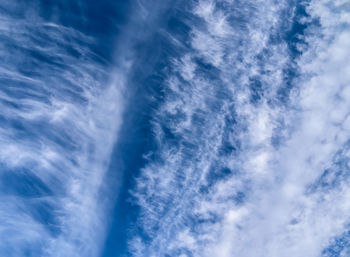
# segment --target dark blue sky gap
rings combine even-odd
[[[131,202],[129,191],[133,186],[135,177],[146,163],[155,157],[149,156],[147,160],[143,156],[155,150],[157,146],[154,144],[150,121],[152,121],[152,115],[162,101],[164,80],[169,72],[167,65],[170,60],[168,59],[185,50],[174,47],[169,40],[161,32],[162,29],[170,32],[181,40],[185,39],[187,33],[189,32],[186,26],[178,17],[185,13],[179,8],[180,3],[176,3],[167,7],[156,13],[157,19],[147,41],[140,39],[134,42],[133,48],[136,52],[138,57],[132,72],[129,78],[129,85],[135,87],[129,98],[127,106],[128,111],[125,115],[122,129],[120,133],[120,139],[117,144],[113,153],[115,159],[112,163],[107,176],[114,177],[113,173],[121,171],[124,175],[122,184],[117,180],[112,182],[110,188],[110,193],[113,194],[113,183],[115,183],[121,186],[112,215],[112,219],[104,251],[102,256],[129,256],[127,250],[127,241],[132,234],[138,233],[142,234],[142,230],[137,227],[136,220],[138,213],[138,207]]]

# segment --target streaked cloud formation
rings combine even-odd
[[[0,256],[25,256],[86,257],[109,256],[159,257],[168,256],[193,257],[258,257],[340,257],[350,255],[349,233],[350,193],[349,167],[350,109],[350,4],[345,0],[275,1],[271,0],[121,1],[92,3],[85,1],[55,3],[34,1],[25,8],[20,1],[5,1],[0,3],[0,185]]]
[[[0,77],[1,81],[0,96],[1,133],[0,142],[1,185],[0,224],[0,256],[97,256],[104,237],[104,220],[103,203],[97,199],[101,188],[121,118],[122,102],[120,93],[123,85],[121,79],[110,82],[110,77],[105,71],[101,61],[89,48],[89,44],[94,44],[93,39],[72,28],[44,21],[31,8],[14,18],[12,13],[23,10],[21,5],[6,3],[1,4],[0,56],[1,60]]]
[[[175,74],[168,77],[169,96],[159,110],[154,128],[159,144],[159,161],[151,162],[143,169],[134,193],[142,211],[139,222],[147,238],[135,236],[131,243],[135,256],[278,256],[347,256],[344,244],[337,243],[347,230],[349,207],[348,201],[349,187],[347,176],[349,131],[347,127],[350,101],[347,97],[349,89],[349,51],[346,45],[349,40],[349,10],[346,1],[312,1],[303,3],[263,1],[200,1],[193,7],[193,15],[201,21],[191,25],[191,52],[173,60]],[[293,35],[297,40],[288,42],[285,38],[295,22],[306,28]],[[173,145],[168,138],[175,138],[177,144]],[[297,11],[297,7],[306,10],[305,14]]]

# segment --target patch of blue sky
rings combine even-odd
[[[322,255],[322,257],[344,257],[349,255],[350,253],[350,246],[349,242],[350,236],[350,232],[348,231],[338,236],[332,240],[330,246],[323,250]]]
[[[167,74],[172,72],[169,64],[174,57],[185,50],[187,27],[185,20],[188,19],[180,4],[173,2],[171,6],[167,1],[140,1],[132,11],[136,13],[126,30],[125,35],[121,43],[130,42],[129,46],[132,50],[130,55],[137,60],[133,66],[128,78],[129,83],[134,89],[127,92],[128,100],[125,107],[128,111],[123,118],[123,125],[120,132],[120,136],[113,155],[117,157],[109,169],[112,176],[117,166],[122,168],[123,177],[114,184],[121,184],[120,194],[116,199],[115,204],[111,211],[112,215],[106,241],[102,256],[121,256],[128,255],[128,242],[130,234],[138,234],[147,238],[142,229],[137,223],[139,208],[130,198],[130,190],[135,184],[135,178],[146,163],[159,160],[159,156],[153,154],[159,145],[154,139],[154,133],[151,126],[157,119],[154,114],[164,100],[164,95],[168,93],[165,84]],[[113,181],[110,191],[113,195]],[[172,142],[176,145],[176,139]],[[150,20],[146,19],[149,14]]]

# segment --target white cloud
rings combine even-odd
[[[271,43],[270,36],[278,34],[284,8],[290,8],[283,1],[278,4],[271,2],[255,2],[225,1],[225,8],[220,9],[219,1],[199,1],[193,12],[204,20],[200,26],[193,25],[192,44],[193,52],[176,63],[185,85],[173,75],[169,78],[169,86],[173,91],[159,111],[157,122],[166,127],[179,138],[179,146],[172,146],[161,136],[158,155],[163,161],[150,164],[143,169],[134,193],[141,208],[140,223],[151,238],[151,243],[143,243],[140,238],[136,244],[130,243],[135,256],[142,256],[145,251],[160,257],[166,254],[175,255],[177,251],[190,251],[193,256],[236,256],[253,257],[260,256],[279,257],[300,256],[318,257],[334,238],[343,233],[349,220],[349,205],[347,199],[350,187],[345,179],[339,186],[325,190],[317,182],[326,169],[340,170],[335,160],[350,138],[349,129],[349,52],[347,45],[349,41],[348,10],[345,1],[311,1],[307,10],[313,19],[319,19],[320,26],[310,24],[303,37],[309,45],[295,62],[300,74],[293,79],[293,90],[289,96],[290,103],[279,102],[278,93],[285,85],[283,70],[296,67],[291,62],[287,47],[285,42]],[[262,93],[256,103],[251,100],[250,81],[255,78],[260,81]],[[204,74],[196,64],[195,58],[200,58],[214,67],[213,74]],[[176,123],[166,122],[167,115],[175,110],[186,118]],[[236,148],[223,154],[221,149],[224,143]],[[280,144],[276,146],[271,141],[276,136],[280,136]],[[220,173],[225,168],[231,170],[229,174]],[[218,92],[225,92],[223,97],[218,97]],[[162,133],[158,123],[158,135]],[[340,158],[348,158],[343,152]]]
[[[1,11],[0,32],[2,39],[0,43],[2,66],[0,70],[0,77],[3,81],[0,91],[0,115],[2,119],[0,129],[0,159],[2,183],[0,214],[1,218],[0,227],[0,256],[25,256],[29,253],[38,256],[98,256],[105,233],[105,216],[103,202],[99,197],[103,177],[108,167],[109,158],[120,126],[123,107],[123,89],[125,82],[124,72],[119,70],[114,71],[115,78],[109,78],[101,65],[95,62],[87,46],[92,43],[92,39],[73,29],[56,24],[43,22],[33,11],[30,15],[15,20]],[[81,54],[83,58],[75,58],[66,50],[67,45]],[[29,53],[38,54],[49,61],[37,59]],[[7,177],[12,178],[11,182],[5,182]]]

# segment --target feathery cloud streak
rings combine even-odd
[[[125,78],[122,73],[114,72],[116,78],[110,78],[103,61],[88,48],[94,43],[94,39],[70,27],[44,21],[30,5],[27,10],[17,15],[16,11],[23,10],[18,3],[2,2],[0,16],[0,56],[1,60],[0,77],[2,85],[0,89],[0,163],[1,171],[0,238],[0,256],[98,256],[100,245],[104,237],[104,207],[99,195],[105,173],[120,124],[123,102],[121,95]]]
[[[191,29],[191,48],[186,54],[173,60],[174,73],[168,75],[166,101],[160,108],[154,121],[154,130],[158,141],[157,161],[152,161],[143,169],[133,193],[141,210],[139,225],[145,236],[134,236],[129,245],[134,256],[279,256],[332,256],[332,249],[347,230],[349,206],[347,202],[349,191],[347,172],[349,131],[348,131],[349,51],[345,44],[349,41],[349,9],[346,1],[315,1],[289,4],[283,1],[199,1],[193,4],[192,14],[199,22],[187,22]],[[286,37],[296,22],[307,29],[295,32],[294,53]],[[304,16],[297,12],[297,7],[307,10]],[[289,70],[294,76],[287,75]]]

